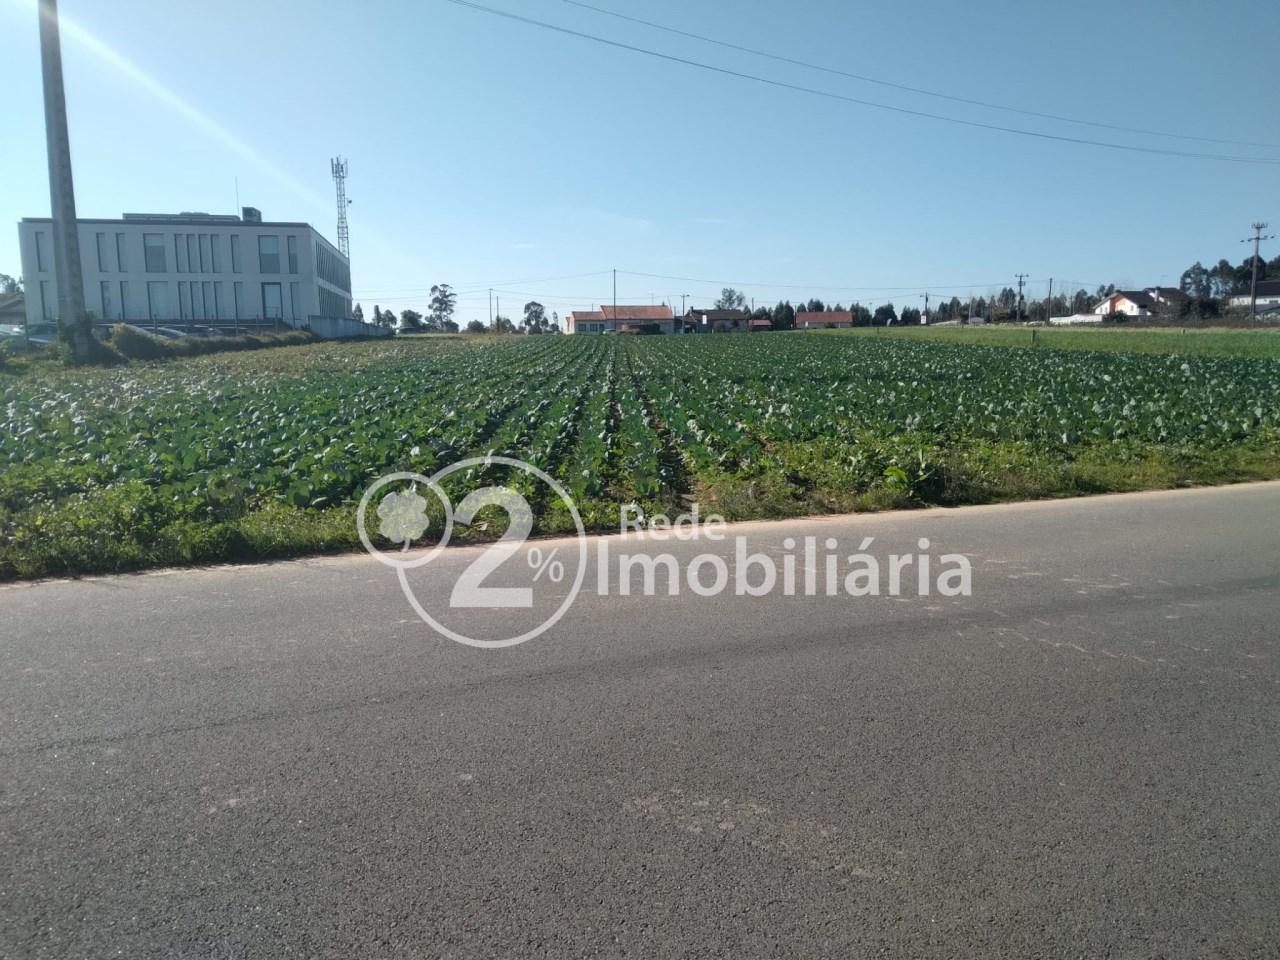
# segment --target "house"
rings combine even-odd
[[[609,305],[600,307],[605,323],[611,325],[615,333],[660,333],[667,334],[675,332],[675,317],[669,306],[663,305]]]
[[[606,332],[605,316],[602,311],[573,311],[565,318],[565,329],[567,334],[598,334]]]
[[[1273,307],[1280,307],[1280,280],[1259,280],[1256,285],[1257,307],[1259,311],[1265,310]],[[1229,307],[1248,309],[1251,303],[1251,296],[1247,293],[1230,297],[1229,302]]]
[[[24,296],[22,292],[8,294],[0,294],[0,326],[23,326],[26,320]]]
[[[687,311],[684,320],[685,331],[695,333],[721,333],[749,330],[750,313],[744,309],[692,308]]]
[[[795,329],[848,328],[853,327],[853,316],[851,311],[828,311],[819,312],[801,311],[797,312],[795,318]]]
[[[1126,291],[1116,291],[1104,299],[1093,308],[1093,315],[1106,316],[1121,314],[1133,317],[1146,317],[1178,311],[1182,302],[1187,296],[1178,288],[1153,287],[1142,290]]]
[[[644,333],[675,333],[676,321],[670,308],[665,305],[613,305],[603,306],[598,310],[570,312],[566,318],[565,323],[566,334]]]
[[[749,328],[751,332],[762,332],[771,331],[773,328],[772,320],[767,317],[753,317],[750,321]]]
[[[281,323],[296,327],[316,326],[312,321],[343,320],[352,317],[351,279],[348,258],[306,222],[265,222],[257,208],[244,207],[240,216],[202,213],[158,214],[123,214],[120,219],[81,219],[77,220],[85,309],[101,321],[148,322],[180,327],[189,322],[225,327],[245,321]],[[56,318],[58,308],[52,223],[48,218],[25,218],[19,224],[19,243],[26,288],[26,317],[31,325]]]

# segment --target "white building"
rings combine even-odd
[[[257,209],[245,207],[242,216],[183,213],[175,215],[125,214],[118,220],[78,219],[79,238],[86,310],[103,322],[153,323],[177,327],[190,323],[220,327],[276,321],[295,327],[351,317],[351,290],[349,262],[308,223],[263,222]],[[52,221],[46,218],[24,218],[18,225],[22,270],[25,283],[27,323],[33,324],[57,319],[58,303],[53,258]]]
[[[1259,311],[1280,307],[1280,280],[1259,280],[1256,285],[1257,307]],[[1251,295],[1247,292],[1243,294],[1230,297],[1229,306],[1233,308],[1248,309],[1251,304]]]

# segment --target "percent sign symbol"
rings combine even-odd
[[[545,556],[540,548],[534,547],[528,552],[527,561],[530,568],[534,570],[533,578],[535,583],[545,572],[551,582],[558,583],[564,579],[564,566],[556,557],[559,548],[552,548]]]

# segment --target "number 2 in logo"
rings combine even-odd
[[[533,519],[532,511],[526,499],[515,491],[505,487],[491,486],[473,491],[465,497],[454,511],[454,521],[470,526],[484,507],[497,507],[507,514],[509,523],[502,537],[477,557],[457,579],[450,597],[450,605],[454,608],[481,608],[496,609],[531,608],[534,604],[532,587],[504,587],[484,586],[484,581],[517,552],[532,531]]]

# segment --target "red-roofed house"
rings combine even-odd
[[[605,317],[603,312],[597,311],[573,311],[566,316],[565,327],[567,334],[597,334],[605,332]]]
[[[773,327],[771,319],[766,317],[753,317],[750,321],[750,326],[749,328],[751,332],[760,332],[771,331]]]
[[[566,332],[586,334],[611,333],[674,333],[675,319],[670,307],[662,305],[606,305],[595,311],[575,311],[569,314],[566,320]]]
[[[795,317],[795,329],[809,329],[851,327],[854,325],[851,311],[824,311],[820,312],[798,311]]]

